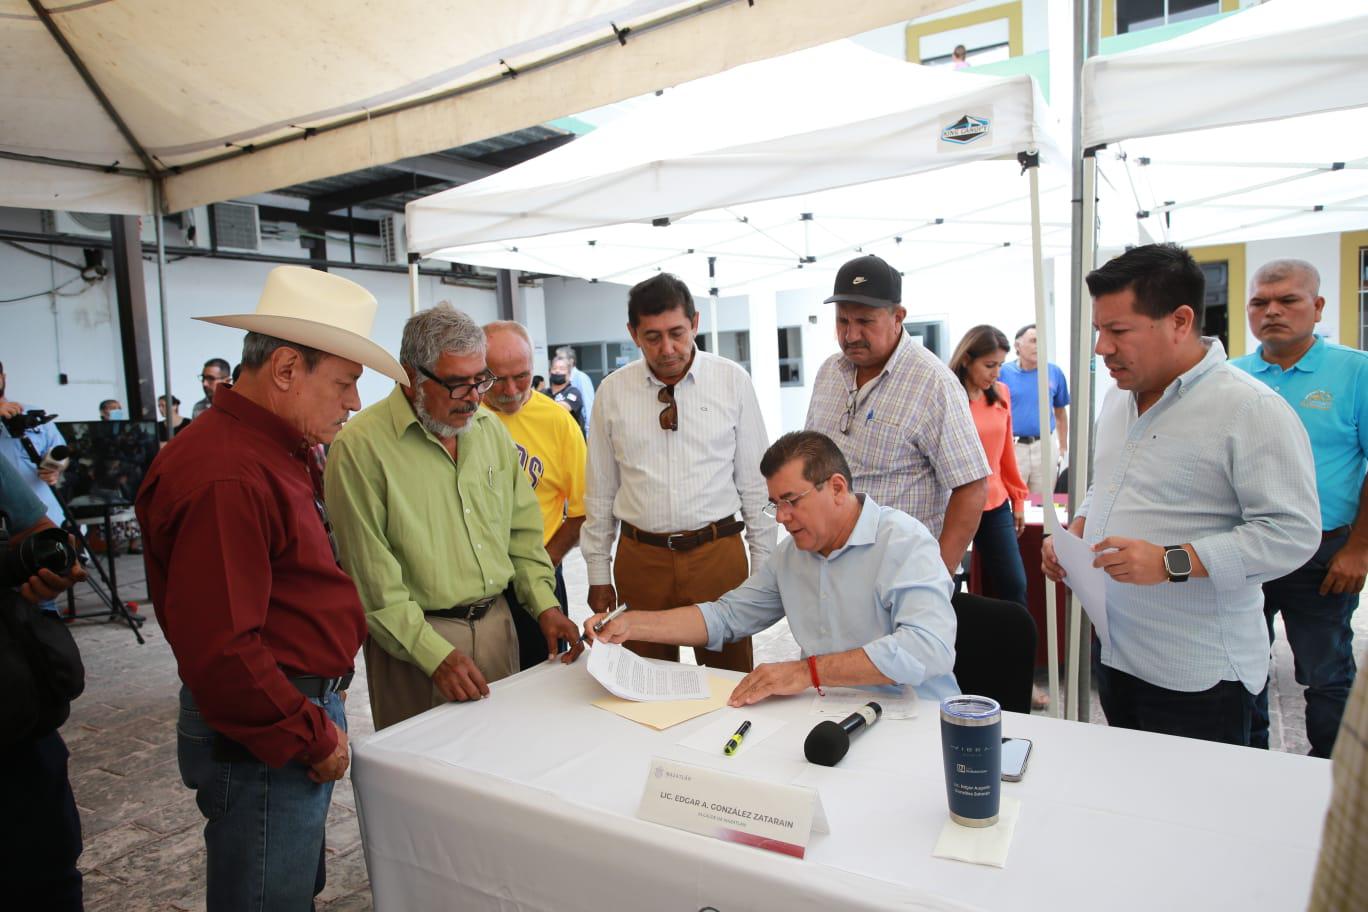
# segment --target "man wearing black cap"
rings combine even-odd
[[[839,444],[854,473],[854,490],[869,494],[876,502],[901,509],[924,524],[939,541],[942,558],[953,576],[976,529],[984,506],[989,468],[959,380],[939,359],[904,332],[900,273],[879,257],[868,254],[845,263],[837,274],[833,295],[824,302],[837,305],[837,336],[842,352],[829,358],[818,371],[805,428],[824,433]]]

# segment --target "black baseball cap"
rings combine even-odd
[[[891,308],[901,303],[901,274],[883,259],[874,255],[866,255],[846,262],[837,273],[833,293],[824,303],[844,303]]]

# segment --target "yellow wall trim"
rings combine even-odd
[[[1368,231],[1342,232],[1340,247],[1340,287],[1339,338],[1341,344],[1357,349],[1363,347],[1360,332],[1362,317],[1360,310],[1359,293],[1361,285],[1359,267],[1360,248],[1368,247]]]
[[[1100,30],[1102,37],[1112,37],[1116,35],[1116,0],[1102,0]],[[1219,12],[1226,13],[1237,11],[1240,7],[1240,0],[1220,0]]]
[[[909,24],[906,29],[906,60],[915,63],[921,63],[920,44],[922,37],[1003,19],[1008,19],[1009,39],[1009,56],[1014,57],[1023,55],[1023,17],[1021,0],[979,10],[932,20]]]
[[[1232,359],[1245,355],[1247,327],[1246,299],[1246,250],[1244,244],[1230,244],[1198,247],[1190,247],[1189,251],[1199,264],[1225,262],[1228,269],[1228,357]]]

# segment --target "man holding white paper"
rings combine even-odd
[[[1319,512],[1309,439],[1293,411],[1275,392],[1227,363],[1220,340],[1200,335],[1204,305],[1204,273],[1185,249],[1167,243],[1134,248],[1086,277],[1094,302],[1095,347],[1117,384],[1097,418],[1094,482],[1070,527],[1098,554],[1093,565],[1105,571],[1106,642],[1093,642],[1093,667],[1104,712],[1110,725],[1248,746],[1254,698],[1266,681],[1269,658],[1260,585],[1304,564],[1320,543]],[[1042,551],[1044,573],[1056,582],[1066,575],[1048,538]]]
[[[595,634],[592,626],[605,616],[595,615],[584,624],[587,636],[610,644],[629,640],[717,648],[723,643],[758,633],[786,616],[804,656],[798,661],[763,664],[739,683],[728,701],[733,706],[749,705],[772,695],[795,694],[812,687],[913,685],[921,696],[936,700],[959,692],[953,675],[956,620],[950,600],[952,585],[937,542],[919,521],[852,491],[850,467],[835,442],[821,433],[807,431],[785,434],[769,448],[760,464],[770,498],[767,509],[791,534],[747,581],[715,601],[662,611],[628,611]]]

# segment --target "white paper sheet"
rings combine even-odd
[[[1045,528],[1051,533],[1057,559],[1066,572],[1065,582],[1079,599],[1094,627],[1100,640],[1104,645],[1109,643],[1106,607],[1106,582],[1108,577],[1105,571],[1092,565],[1097,556],[1086,542],[1055,522],[1053,524],[1047,514]]]
[[[909,685],[904,685],[901,694],[895,694],[843,687],[825,688],[826,696],[814,695],[811,706],[811,712],[823,716],[845,717],[857,711],[870,701],[878,703],[881,709],[881,720],[902,720],[914,718],[918,715],[918,699],[915,690]]]
[[[663,662],[657,663],[643,659],[621,645],[596,642],[589,651],[588,672],[611,693],[622,699],[641,702],[648,701],[700,700],[709,698],[711,692],[703,667]]]
[[[677,741],[680,745],[703,753],[724,756],[723,748],[742,722],[748,720],[752,723],[733,757],[743,756],[761,742],[783,728],[786,724],[783,720],[744,711],[740,709],[729,709],[718,713],[711,721],[687,737]]]

